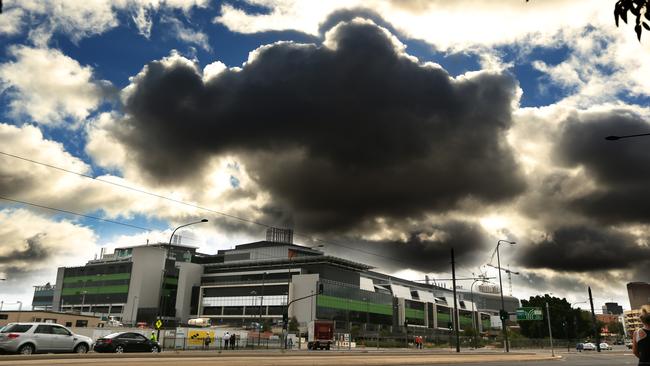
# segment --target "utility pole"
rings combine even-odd
[[[593,329],[595,334],[596,340],[596,346],[597,352],[601,352],[600,345],[600,332],[597,325],[596,315],[595,314],[592,295],[592,292],[590,287],[588,287],[589,300],[591,308],[592,316]]]
[[[458,313],[458,305],[456,287],[455,264],[454,250],[455,249],[451,248],[451,253],[452,275],[452,281],[454,301],[453,315],[453,319],[454,329],[456,337],[456,352],[460,352],[459,334]]]
[[[546,303],[546,308],[548,325],[550,340],[550,344],[552,355],[553,358],[554,356],[553,339],[551,325],[550,315],[548,301]]]

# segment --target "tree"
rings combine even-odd
[[[624,329],[623,324],[617,321],[612,321],[607,324],[607,328],[610,333],[618,335],[624,335]]]
[[[648,31],[650,31],[650,0],[618,0],[615,4],[614,11],[615,23],[618,28],[619,24],[619,18],[623,20],[627,25],[627,18],[628,12],[635,16],[635,27],[634,29],[637,35],[638,40],[640,41],[642,32],[644,27]],[[529,0],[525,1],[529,3]]]
[[[294,315],[290,320],[288,325],[289,331],[294,332],[298,332],[299,330],[299,323],[296,317]]]
[[[548,331],[548,325],[546,315],[546,304],[548,301],[551,320],[551,327],[554,338],[573,339],[578,339],[586,337],[592,333],[592,327],[589,313],[578,309],[573,309],[569,303],[564,299],[546,295],[542,296],[529,297],[529,300],[522,300],[522,306],[527,307],[537,307],[542,308],[544,316],[544,321],[520,321],[521,334],[529,338],[545,338],[549,336]]]

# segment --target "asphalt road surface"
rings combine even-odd
[[[348,354],[342,353],[306,354],[278,354],[256,355],[251,354],[233,355],[191,355],[182,353],[175,355],[140,355],[136,357],[129,355],[111,355],[111,357],[92,357],[81,355],[59,357],[52,355],[9,357],[0,357],[0,366],[15,366],[104,365],[134,366],[138,365],[165,366],[195,365],[204,366],[241,366],[245,365],[264,366],[297,366],[310,365],[315,366],[326,365],[349,366],[361,365],[365,366],[374,365],[380,366],[389,365],[476,365],[483,364],[487,366],[582,366],[605,365],[609,366],[628,365],[637,365],[637,359],[630,353],[617,352],[613,353],[600,353],[585,352],[581,353],[561,354],[561,358],[551,359],[549,354],[524,353],[507,355],[496,353],[489,354],[417,353],[386,353]]]

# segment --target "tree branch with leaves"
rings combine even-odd
[[[620,19],[627,24],[628,13],[631,13],[635,18],[635,25],[634,29],[638,39],[640,42],[643,29],[650,31],[650,0],[617,0],[614,9],[615,24],[618,28]],[[525,1],[529,3],[529,0]]]

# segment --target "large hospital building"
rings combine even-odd
[[[159,244],[115,249],[113,254],[104,254],[80,267],[59,268],[52,298],[52,309],[114,316],[127,324],[142,322],[152,323],[158,316],[170,323],[185,323],[191,318],[210,318],[213,324],[240,326],[261,320],[280,321],[289,301],[289,317],[295,317],[302,326],[315,319],[335,320],[338,330],[360,325],[374,330],[408,326],[439,329],[450,329],[454,305],[452,290],[430,283],[414,282],[374,271],[371,266],[346,259],[327,255],[319,249],[293,244],[290,236],[241,245],[211,255],[197,252],[196,248],[175,244]],[[460,328],[472,326],[473,314],[482,329],[490,327],[490,321],[500,308],[499,291],[486,291],[485,286],[475,286],[472,291],[458,290],[458,315]],[[518,298],[505,296],[505,309],[513,313],[519,305]]]

